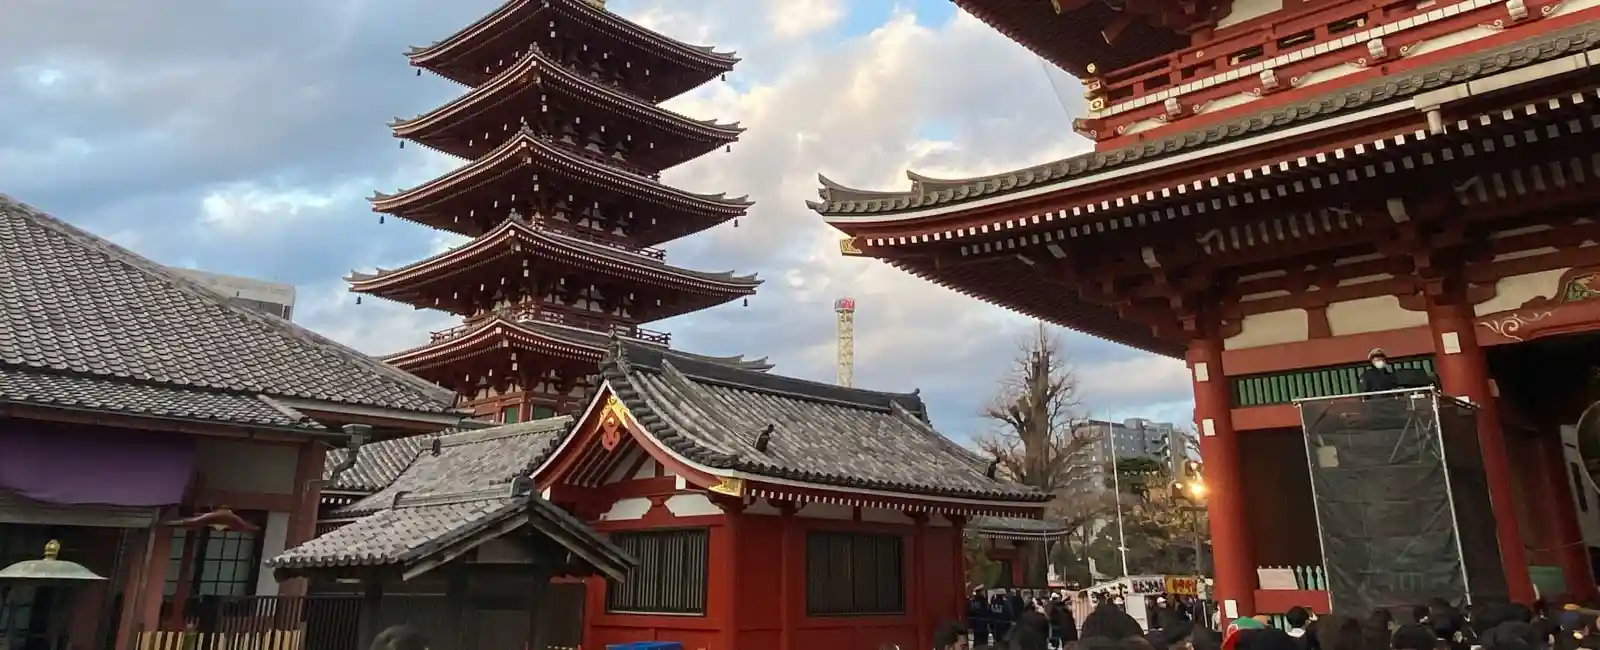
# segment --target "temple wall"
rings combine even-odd
[[[1309,340],[1309,320],[1307,311],[1303,309],[1290,309],[1281,311],[1249,315],[1244,318],[1240,332],[1224,341],[1225,349],[1229,350],[1250,348]]]
[[[1231,11],[1217,22],[1216,29],[1223,29],[1232,26],[1279,11],[1283,9],[1283,0],[1234,0]]]
[[[1507,311],[1515,310],[1534,298],[1554,299],[1560,290],[1560,279],[1571,268],[1561,268],[1551,270],[1502,278],[1495,284],[1496,296],[1475,306],[1475,315],[1482,316]]]
[[[1334,337],[1400,330],[1427,326],[1427,313],[1405,309],[1396,296],[1379,296],[1329,304],[1326,309],[1328,331]],[[1225,350],[1241,350],[1311,340],[1311,312],[1299,308],[1249,315],[1244,318],[1239,332],[1225,340]],[[1480,316],[1517,310],[1530,301],[1538,298],[1555,299],[1561,288],[1561,279],[1571,268],[1562,268],[1505,277],[1495,283],[1494,296],[1474,306],[1475,315]]]
[[[1428,319],[1426,312],[1403,309],[1397,296],[1379,296],[1330,304],[1327,308],[1329,331],[1335,336],[1394,330],[1427,325]]]
[[[196,438],[196,470],[203,475],[205,489],[244,493],[293,494],[295,490],[294,480],[298,459],[297,448],[286,445],[272,445],[253,442],[211,438]]]

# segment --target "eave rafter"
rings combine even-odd
[[[661,218],[728,220],[744,214],[752,203],[745,197],[728,198],[725,194],[698,194],[666,186],[655,180],[583,158],[557,144],[549,138],[524,127],[492,152],[458,169],[416,187],[393,194],[376,193],[369,199],[375,212],[385,213],[469,236],[480,235],[469,225],[461,224],[462,217],[472,222],[473,214],[454,214],[465,210],[452,209],[452,200],[521,169],[532,169],[524,192],[538,192],[539,173],[548,173],[590,186],[597,190],[619,194],[657,205],[662,209]]]
[[[542,93],[539,102],[517,102],[521,94],[538,87],[627,120],[631,127],[650,129],[649,137],[640,137],[633,157],[641,159],[640,163],[659,170],[687,161],[738,139],[743,130],[738,124],[723,124],[710,120],[695,120],[643,100],[607,84],[598,82],[551,60],[536,48],[489,81],[431,111],[410,119],[397,119],[391,123],[392,134],[465,159],[483,155],[490,147],[481,140],[453,141],[447,133],[465,128],[464,124],[506,102],[516,102],[518,111],[530,112],[545,101]]]
[[[702,273],[670,266],[656,259],[571,238],[516,217],[506,219],[497,229],[461,246],[401,268],[369,273],[353,272],[345,278],[351,285],[350,291],[405,301],[435,291],[440,293],[454,292],[454,278],[468,277],[482,283],[481,267],[513,257],[566,267],[569,272],[585,272],[617,277],[628,282],[638,282],[658,286],[681,297],[696,296],[696,300],[683,300],[670,305],[664,300],[661,308],[681,309],[718,304],[754,294],[761,282],[755,275],[740,276],[729,273]],[[508,269],[499,277],[525,276]]]
[[[710,47],[688,44],[641,26],[584,0],[508,0],[494,11],[442,40],[427,46],[411,48],[407,53],[412,65],[429,70],[465,85],[473,86],[484,82],[492,74],[482,72],[478,66],[462,65],[482,59],[507,58],[528,43],[518,37],[519,28],[547,13],[552,13],[563,19],[604,36],[633,53],[660,61],[664,66],[653,75],[664,100],[691,89],[731,70],[739,60],[733,53],[719,52]],[[550,31],[542,25],[533,29]]]

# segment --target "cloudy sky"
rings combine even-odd
[[[383,125],[394,116],[416,116],[464,90],[432,75],[415,76],[401,52],[444,37],[498,5],[500,0],[329,0],[104,2],[96,0],[9,0],[0,34],[0,189],[163,263],[292,283],[299,288],[298,322],[376,355],[416,345],[452,318],[372,299],[358,306],[341,279],[349,270],[399,266],[458,243],[396,218],[380,225],[364,199],[373,191],[410,187],[460,163],[417,147],[400,148]],[[942,0],[610,0],[613,11],[682,39],[738,51],[744,60],[735,73],[670,103],[692,117],[741,121],[749,130],[738,145],[667,172],[665,181],[692,190],[749,194],[758,202],[749,218],[667,246],[671,263],[703,269],[757,271],[767,282],[747,308],[734,304],[651,326],[673,332],[676,347],[704,353],[771,356],[782,373],[831,381],[835,354],[832,302],[843,295],[858,299],[857,385],[890,390],[922,389],[939,427],[956,436],[983,429],[978,413],[1032,325],[1028,320],[927,284],[875,262],[838,257],[835,233],[802,203],[815,197],[818,171],[852,187],[904,188],[907,168],[941,177],[960,177],[1020,167],[1084,151],[1088,144],[1070,131],[1071,116],[1083,109],[1078,84]],[[1189,420],[1188,388],[1182,364],[1065,331],[1061,336],[1085,387],[1086,410],[1095,417]]]

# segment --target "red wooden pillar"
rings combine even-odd
[[[1476,339],[1475,317],[1466,301],[1430,297],[1427,312],[1435,346],[1435,365],[1444,393],[1471,401],[1478,408],[1477,429],[1492,509],[1496,513],[1497,535],[1510,597],[1515,602],[1531,604],[1535,597],[1528,570],[1526,550],[1515,515],[1516,502],[1496,401],[1491,392],[1485,357]]]
[[[926,540],[927,528],[927,514],[919,512],[908,513],[913,522],[913,532],[911,561],[907,563],[911,580],[908,607],[908,611],[914,612],[917,638],[917,648],[932,648],[930,618],[938,616],[938,611],[929,607],[927,594],[928,590],[925,584],[925,572],[920,569],[928,561]]]
[[[151,558],[156,556],[158,530],[170,530],[162,525],[139,532],[136,543],[130,544],[125,550],[128,554],[125,560],[122,607],[118,617],[115,648],[136,648],[137,634],[145,628],[143,602],[147,595],[145,587],[148,581],[154,579],[150,574]],[[161,563],[157,566],[163,570],[167,566],[166,546],[162,545]],[[162,576],[157,581],[164,585],[164,570]]]
[[[738,532],[742,517],[743,503],[730,501],[724,504],[724,537],[727,551],[722,567],[724,583],[725,601],[722,646],[724,650],[739,650],[738,635],[740,624],[738,605],[742,597],[739,590],[739,564],[741,552]]]
[[[795,631],[796,611],[797,602],[805,596],[795,593],[798,582],[793,577],[804,566],[804,559],[797,548],[796,535],[794,524],[796,508],[793,502],[785,502],[780,505],[780,556],[779,579],[779,613],[780,629],[779,650],[792,650]]]
[[[300,445],[295,477],[296,511],[289,513],[288,528],[284,548],[289,549],[305,543],[315,537],[322,485],[322,478],[327,447],[321,442],[313,441]],[[279,594],[285,596],[303,596],[307,590],[307,579],[297,578],[286,581],[280,586]]]
[[[1543,545],[1552,549],[1557,563],[1562,569],[1567,595],[1579,602],[1591,601],[1596,595],[1596,588],[1570,487],[1570,478],[1560,436],[1555,432],[1546,432],[1533,442],[1536,447],[1540,488],[1533,500],[1538,503],[1539,516],[1549,534]],[[1553,598],[1554,594],[1545,594],[1547,599]]]
[[[1204,463],[1207,489],[1207,507],[1213,546],[1215,575],[1215,597],[1224,612],[1228,601],[1232,601],[1239,616],[1255,615],[1254,592],[1256,588],[1255,564],[1245,518],[1248,495],[1244,494],[1239,457],[1239,442],[1231,420],[1232,400],[1222,361],[1224,348],[1221,335],[1212,334],[1191,341],[1188,356],[1195,397],[1195,421],[1198,429],[1201,458]]]
[[[952,599],[952,620],[965,620],[964,599],[967,594],[964,528],[967,518],[961,515],[947,515],[953,536],[953,557],[954,573],[953,580],[956,586],[954,593],[958,595]]]

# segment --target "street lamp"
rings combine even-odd
[[[1187,482],[1181,481],[1173,482],[1172,489],[1175,496],[1189,504],[1185,509],[1189,510],[1194,513],[1193,539],[1194,543],[1195,565],[1195,575],[1199,578],[1203,578],[1204,574],[1203,565],[1203,547],[1200,526],[1200,513],[1204,508],[1204,500],[1207,493],[1207,487],[1201,478],[1197,477]]]

